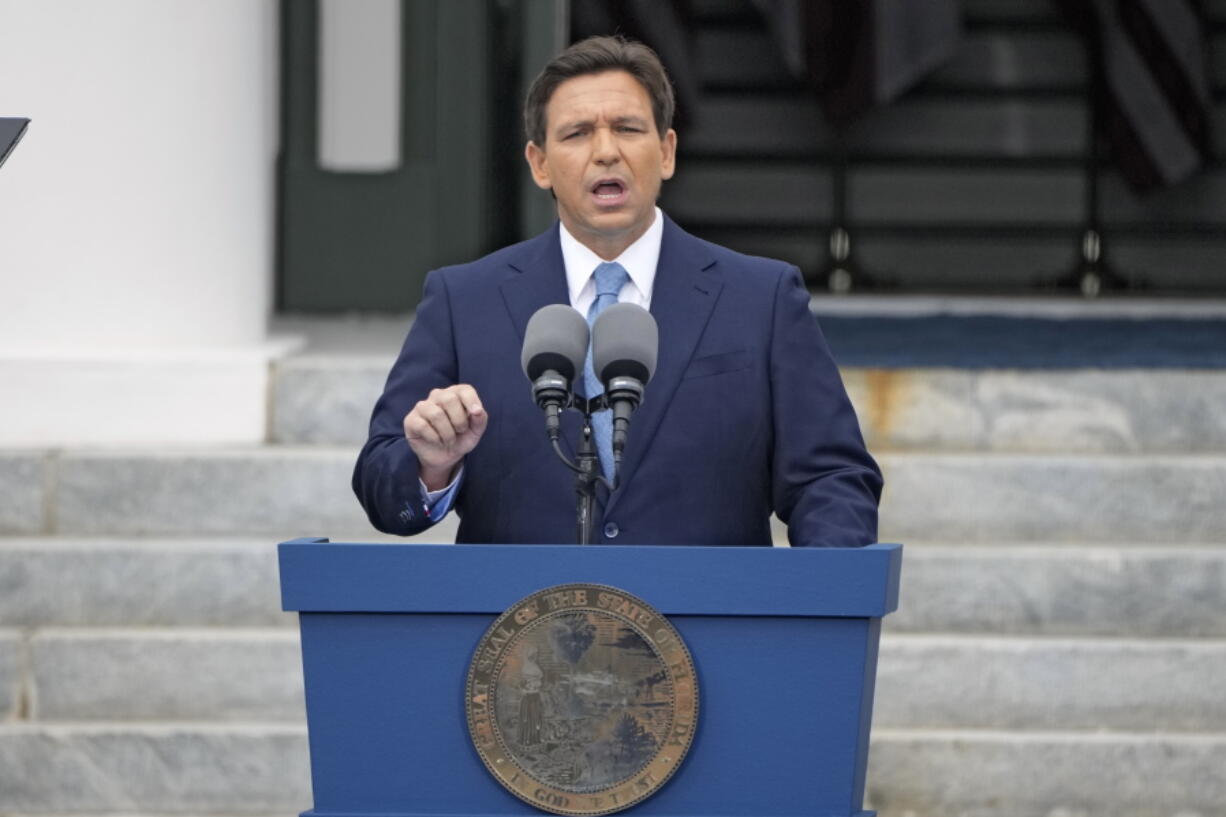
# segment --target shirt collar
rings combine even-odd
[[[659,207],[655,207],[653,221],[643,235],[623,251],[614,261],[620,264],[627,272],[631,281],[641,292],[645,300],[650,301],[660,253],[663,231],[663,215]],[[559,224],[559,237],[571,303],[576,303],[580,294],[591,279],[594,269],[605,261],[571,235],[563,224]]]

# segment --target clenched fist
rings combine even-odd
[[[487,427],[488,417],[474,388],[466,384],[459,384],[443,389],[433,389],[425,400],[419,401],[404,419],[403,426],[406,439],[419,462],[419,475],[427,490],[434,491],[446,487],[453,477],[456,467],[476,446]]]

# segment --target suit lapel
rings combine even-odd
[[[649,451],[653,439],[702,336],[722,288],[722,281],[714,261],[701,242],[684,232],[666,217],[660,256],[653,288],[650,312],[657,321],[659,332],[659,349],[656,373],[646,388],[643,402],[633,415],[621,470],[620,484],[629,485],[639,464]],[[620,489],[611,494],[606,511],[611,511],[624,491]]]
[[[558,235],[558,226],[556,222],[553,228],[522,245],[520,252],[513,255],[508,262],[509,272],[500,285],[503,298],[521,347],[527,324],[534,313],[544,306],[558,303],[569,304],[569,294]],[[562,416],[562,446],[570,456],[574,457],[574,441],[578,439],[581,428],[579,413],[567,410]],[[525,391],[530,387],[524,380]]]
[[[512,322],[521,342],[528,322],[534,313],[542,307],[554,303],[570,303],[564,266],[558,236],[558,227],[556,223],[552,229],[525,243],[508,262],[511,271],[501,283],[501,291]]]

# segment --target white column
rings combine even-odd
[[[276,138],[276,0],[0,0],[0,114],[33,119],[22,143],[0,171],[0,447],[243,443],[264,440],[269,363],[281,345],[266,338],[272,283],[274,162]]]

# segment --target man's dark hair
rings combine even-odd
[[[643,86],[650,98],[657,131],[662,138],[671,126],[675,107],[674,91],[665,70],[655,52],[644,44],[618,36],[593,36],[571,45],[551,61],[534,80],[527,94],[524,110],[524,124],[527,137],[540,147],[544,146],[546,135],[546,107],[557,87],[566,80],[579,76],[619,70],[627,72]]]

